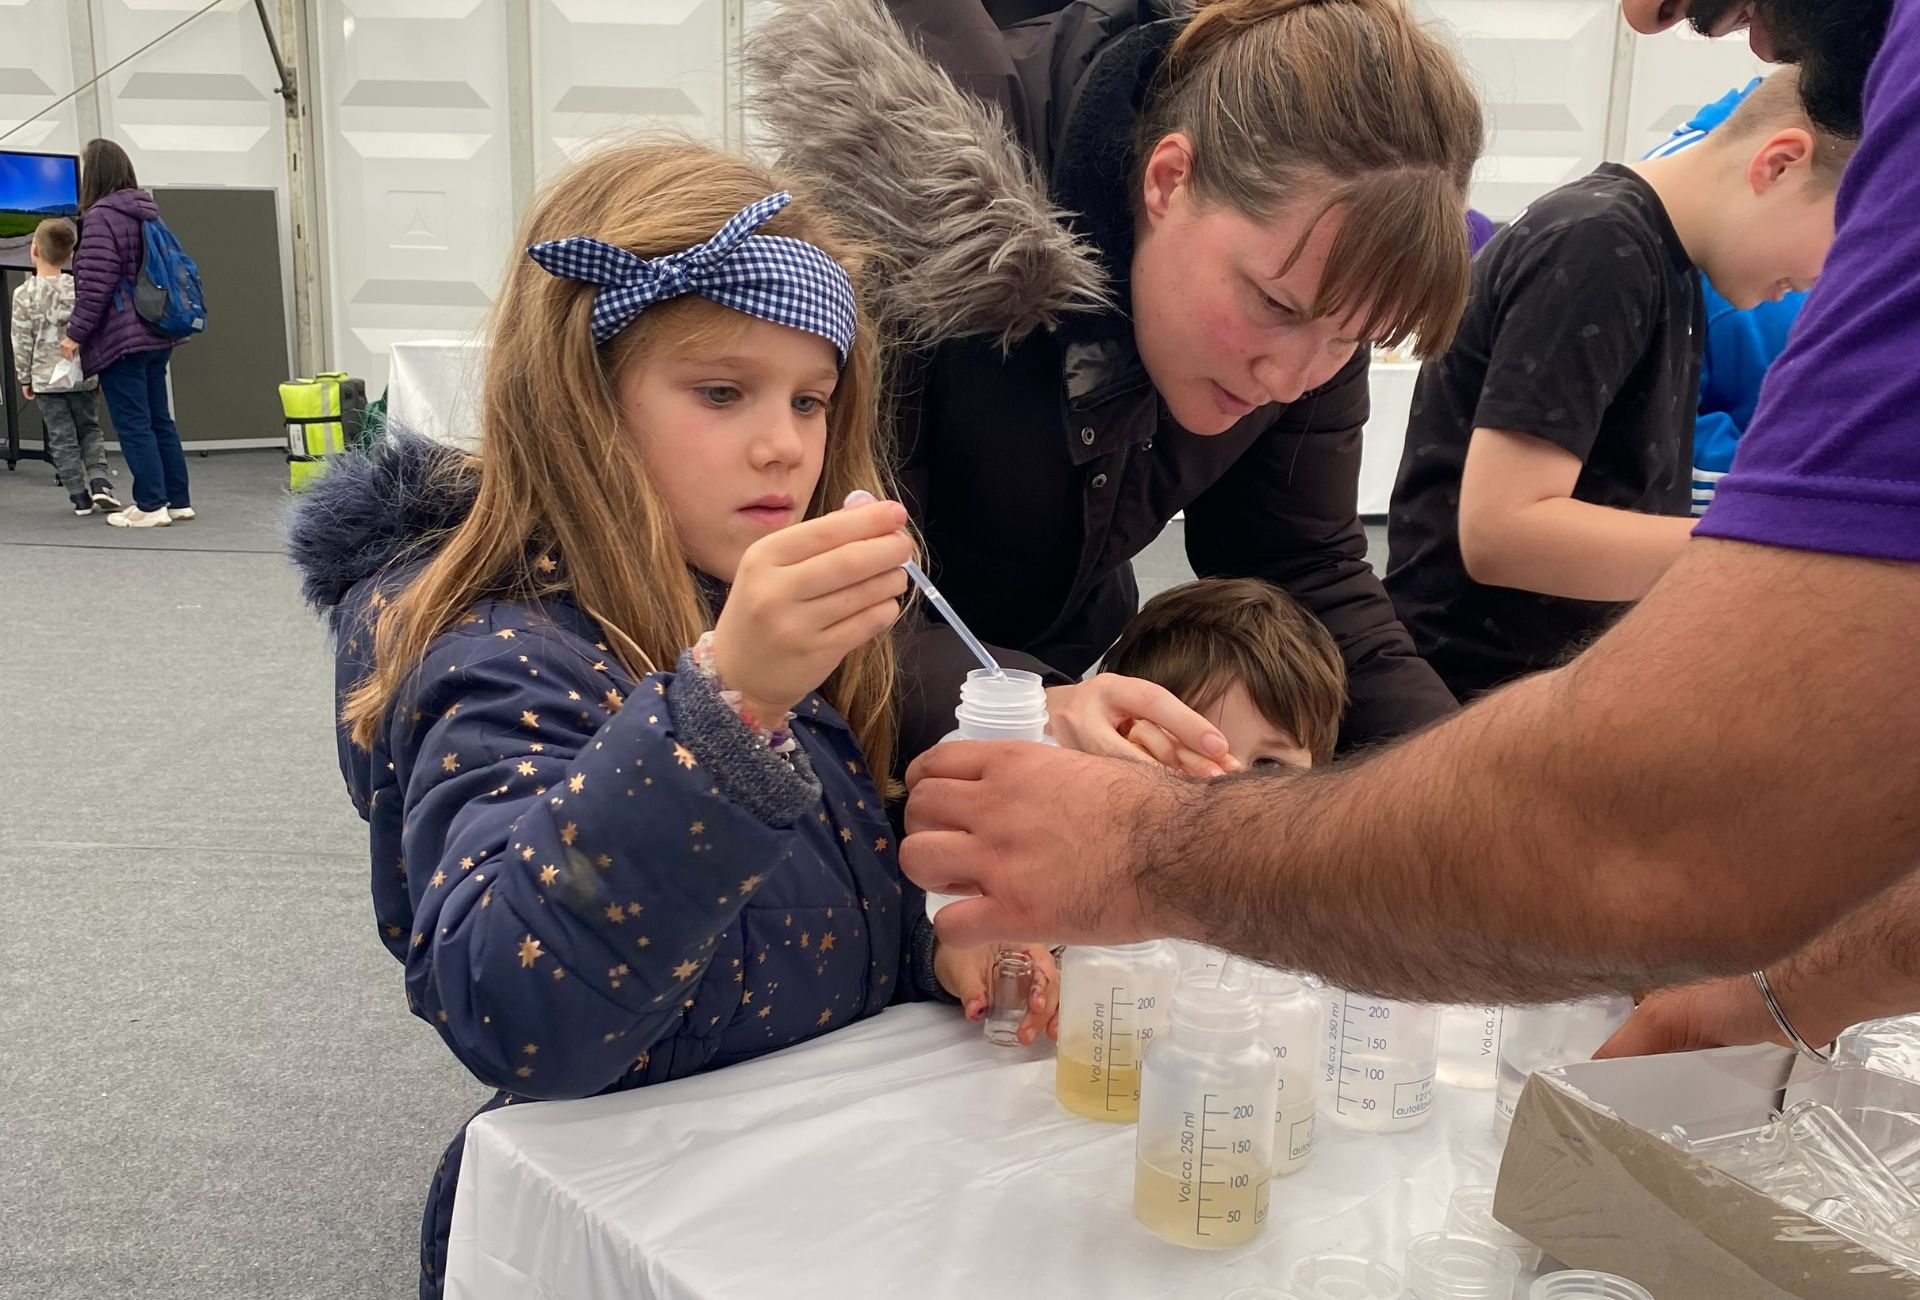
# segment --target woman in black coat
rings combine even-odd
[[[1072,681],[1097,662],[1138,606],[1130,561],[1183,509],[1190,562],[1202,576],[1256,576],[1285,588],[1324,621],[1340,643],[1353,686],[1343,739],[1349,746],[1404,731],[1451,710],[1454,700],[1415,652],[1369,565],[1355,502],[1370,345],[1402,344],[1423,355],[1447,343],[1467,289],[1466,190],[1484,133],[1477,99],[1450,54],[1394,0],[1220,0],[1168,14],[1151,1],[818,0],[786,8],[749,48],[756,109],[793,166],[876,248],[883,272],[876,310],[894,338],[900,474],[938,582],[964,619],[1011,661]],[[1107,684],[1055,691],[1054,718],[1084,748],[1125,748],[1114,726],[1145,715],[1197,746],[1207,729],[1194,714]],[[945,731],[966,652],[937,627],[915,643],[903,747],[909,756]]]

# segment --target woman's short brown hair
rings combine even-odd
[[[1266,720],[1289,731],[1319,764],[1332,757],[1347,699],[1347,674],[1335,640],[1324,626],[1284,591],[1258,579],[1203,579],[1170,589],[1148,601],[1104,659],[1103,670],[1155,682],[1198,711],[1207,709],[1235,684],[1242,686]]]

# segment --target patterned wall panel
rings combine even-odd
[[[71,90],[75,82],[66,0],[0,0],[0,112],[0,135],[10,131]],[[71,101],[11,135],[0,147],[55,152],[77,152],[83,143],[75,106]]]

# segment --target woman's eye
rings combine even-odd
[[[730,405],[739,400],[741,395],[739,389],[728,385],[707,385],[698,387],[695,391],[704,400],[713,406],[720,407]]]
[[[793,408],[796,412],[809,417],[822,413],[826,410],[827,404],[823,399],[811,396],[802,396],[794,399]]]

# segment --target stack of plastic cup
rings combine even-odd
[[[1655,1300],[1650,1292],[1636,1283],[1612,1274],[1577,1270],[1553,1273],[1540,1278],[1533,1283],[1529,1300]]]
[[[1530,1272],[1539,1267],[1543,1252],[1523,1236],[1501,1225],[1493,1216],[1494,1188],[1485,1186],[1470,1186],[1457,1189],[1450,1198],[1446,1226],[1448,1232],[1486,1241],[1513,1254],[1521,1271]]]
[[[1444,1231],[1416,1237],[1408,1247],[1405,1270],[1407,1296],[1412,1300],[1511,1300],[1520,1266],[1511,1252],[1482,1240]]]
[[[1388,1266],[1359,1257],[1326,1253],[1302,1259],[1293,1269],[1291,1283],[1301,1300],[1400,1300],[1404,1293],[1401,1278]]]

